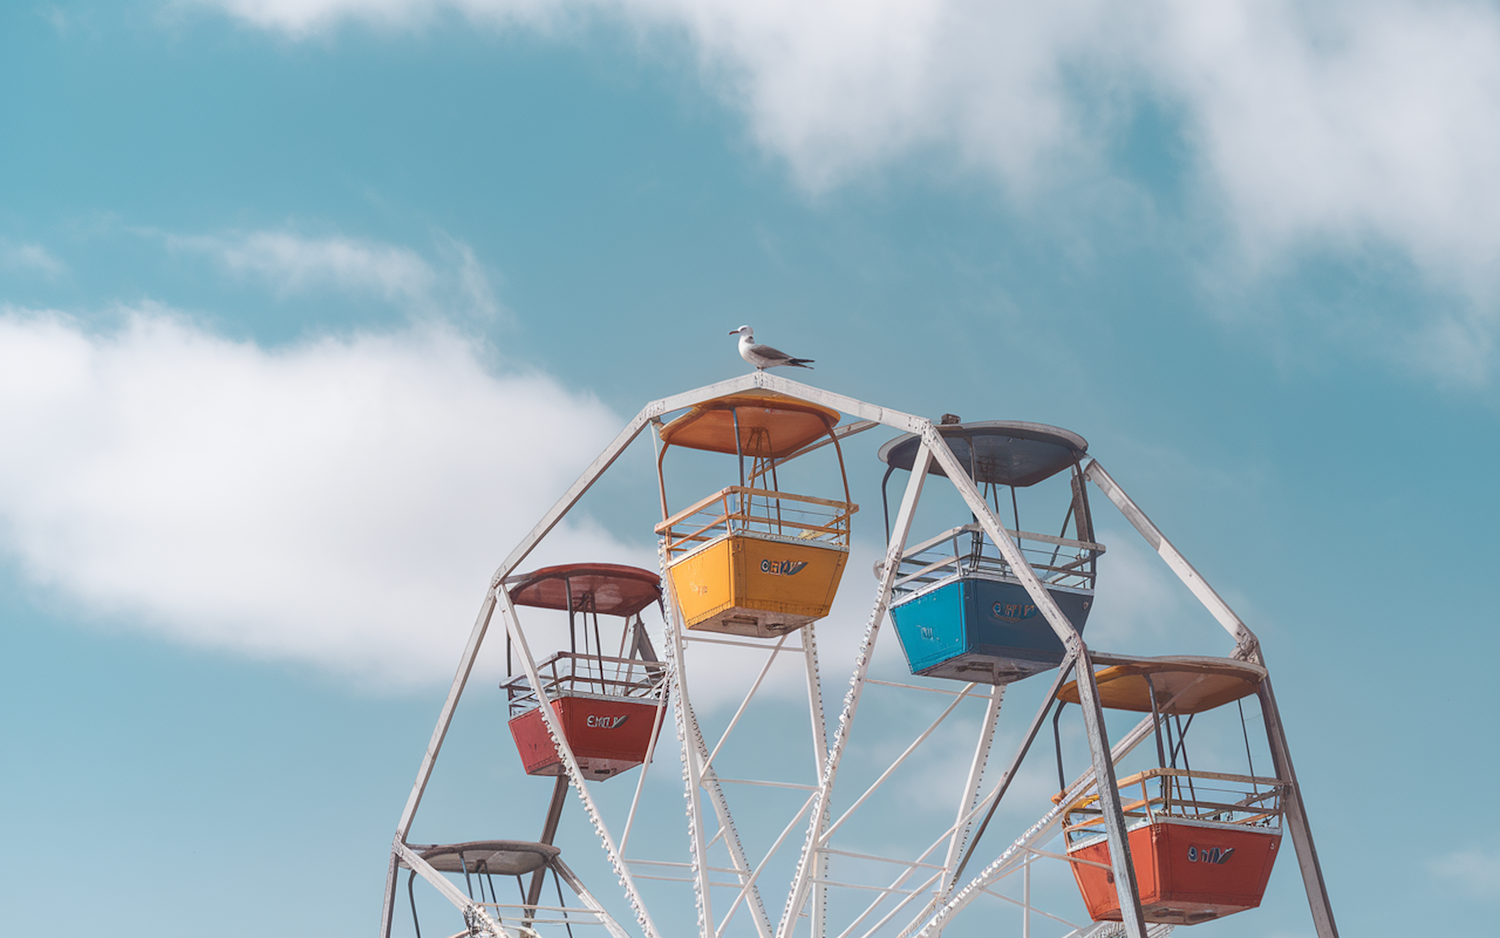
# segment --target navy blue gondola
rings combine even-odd
[[[1059,665],[1064,648],[1033,599],[977,523],[958,526],[905,550],[900,562],[890,612],[913,674],[1003,685]],[[1004,421],[944,424],[938,430],[1000,516],[999,492],[1003,488],[1025,488],[1072,468],[1072,497],[1062,524],[1062,534],[1073,533],[1072,538],[1016,530],[1009,532],[1050,595],[1078,631],[1083,631],[1093,601],[1097,558],[1105,549],[1094,541],[1086,489],[1079,464],[1086,454],[1087,442],[1069,431],[1038,424]],[[888,466],[885,482],[896,469],[912,470],[920,440],[911,435],[894,439],[879,451]],[[944,474],[934,461],[930,473]]]

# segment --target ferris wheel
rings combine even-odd
[[[380,938],[399,933],[530,936],[603,930],[613,938],[675,938],[694,923],[699,938],[932,938],[970,922],[994,932],[1001,909],[1025,938],[1159,935],[1258,907],[1287,834],[1319,938],[1338,935],[1260,641],[1093,457],[1084,438],[1056,427],[1013,421],[932,421],[759,372],[647,404],[510,554],[493,575],[392,842]],[[453,717],[497,613],[504,633],[509,733],[525,773],[556,779],[539,841],[481,840],[419,845],[408,838]],[[1232,639],[1228,655],[1148,657],[1092,649],[1083,639],[1096,592],[1100,556],[1090,487],[1104,495]],[[655,443],[658,571],[591,558],[530,570],[527,558],[643,434]],[[884,541],[862,634],[831,636],[820,660],[818,628],[837,596],[867,581],[849,565],[855,513],[844,446],[855,436],[879,428],[898,432],[876,454],[886,467],[880,494]],[[613,882],[587,882],[553,840],[570,802],[586,815]],[[1056,793],[1036,798],[1036,769],[1049,725],[1056,758]],[[681,764],[678,804],[653,802],[647,773],[671,768]],[[1140,721],[1110,740],[1104,711],[1140,713]],[[1016,718],[1004,705],[1011,688],[1037,705]],[[1066,773],[1064,728],[1087,760]],[[876,666],[877,646],[889,662],[898,647],[905,674]],[[418,908],[416,881],[443,901]],[[410,930],[396,919],[402,891],[411,906]],[[566,615],[565,629],[537,626],[545,614]],[[1007,760],[996,757],[997,738],[1016,743]],[[1245,765],[1226,758],[1243,734]],[[1258,773],[1250,723],[1264,740]],[[708,476],[710,492],[678,490]],[[654,637],[642,613],[662,617]]]

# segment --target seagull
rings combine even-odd
[[[739,336],[739,353],[744,360],[755,366],[758,371],[777,366],[793,366],[811,369],[811,363],[815,360],[795,358],[773,347],[755,343],[752,327],[744,325],[728,334]]]

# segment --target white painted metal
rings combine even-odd
[[[597,915],[600,921],[609,932],[613,938],[630,938],[624,930],[560,857],[555,857],[550,863],[557,873],[569,886],[584,904]]]
[[[678,606],[671,578],[667,575],[663,580],[668,602],[668,653],[673,681],[674,721],[682,757],[691,857],[691,868],[694,884],[698,928],[701,938],[713,938],[715,932],[706,843],[704,839],[702,804],[699,795],[702,785],[698,759],[689,754],[695,747],[690,743],[685,713],[688,683],[681,667],[684,649],[683,630],[678,627]],[[659,559],[664,572],[667,565],[665,542],[659,543]]]
[[[1117,892],[1125,927],[1131,938],[1145,938],[1145,927],[1133,865],[1130,856],[1118,791],[1088,649],[1072,625],[1044,587],[1004,527],[994,515],[972,480],[935,429],[930,424],[924,432],[936,458],[971,510],[1066,648],[1076,657],[1081,709],[1084,715],[1086,735],[1095,771],[1100,781],[1100,806],[1104,819]]]
[[[968,694],[964,693],[956,697],[948,706],[884,771],[826,831],[819,840],[817,847],[820,851],[833,835],[865,802],[927,739],[949,716]],[[966,691],[972,691],[976,685],[971,683],[966,686]]]
[[[648,938],[660,938],[628,869],[589,791],[577,761],[556,712],[550,704],[545,688],[526,639],[508,595],[503,588],[496,587],[493,592],[499,602],[513,647],[540,704],[538,709],[564,767],[603,846],[612,868],[623,887],[638,924]]]
[[[1006,685],[992,685],[985,715],[980,726],[979,737],[967,779],[963,791],[943,867],[946,878],[954,874],[960,854],[972,829],[972,825],[967,819],[973,816],[980,798],[980,790],[1005,692]]]
[[[469,678],[478,650],[482,643],[493,615],[495,588],[493,584],[487,591],[439,716],[438,722],[419,766],[418,774],[399,821],[393,841],[393,850],[389,862],[382,915],[381,938],[390,938],[399,868],[398,858],[399,848],[404,844],[452,720],[453,714]]]
[[[736,896],[735,902],[726,914],[716,933],[716,937],[721,936],[733,917],[736,907],[749,892],[750,888],[754,886],[772,858],[777,852],[787,837],[802,820],[813,803],[814,796],[810,794],[808,798],[784,828],[772,844],[755,871]]]
[[[823,776],[828,762],[828,743],[825,711],[818,666],[814,624],[810,624],[803,629],[804,657],[804,673],[809,702],[809,711],[814,747],[815,773],[820,780]],[[827,890],[820,884],[814,886],[811,938],[826,938]],[[825,880],[828,872],[828,853],[820,853],[814,875]],[[874,427],[873,422],[865,422]]]
[[[1023,925],[1022,938],[1030,938],[1031,932],[1031,914],[1032,910],[1031,899],[1031,871],[1033,860],[1028,857],[1023,868]]]
[[[622,856],[627,852],[627,845],[639,807],[646,780],[653,762],[663,723],[671,682],[663,681],[659,690],[657,707],[652,730],[644,761],[641,766],[636,788],[621,836],[619,850]]]
[[[694,766],[697,785],[689,791],[689,800],[697,801],[705,792],[719,824],[719,836],[723,837],[743,888],[749,891],[752,912],[760,938],[771,938],[772,927],[744,847],[723,789],[712,763],[713,754],[709,752],[693,707],[688,689],[686,661],[679,656],[676,670],[678,693],[676,697],[684,761]],[[737,722],[754,695],[775,657],[776,648],[749,692],[732,722]],[[682,632],[675,604],[669,625],[678,641]],[[727,740],[734,727],[732,724],[725,732],[720,744]],[[713,921],[709,916],[705,927],[714,931]],[[663,564],[663,581],[670,581]],[[703,812],[700,806],[695,811],[700,818]],[[704,909],[711,909],[711,904],[705,901]]]
[[[472,899],[463,893],[449,880],[403,843],[398,843],[394,851],[398,858],[430,884],[447,900],[466,915],[476,912],[486,920],[490,917]],[[498,934],[499,926],[491,920],[489,924]]]
[[[877,637],[886,612],[901,553],[904,547],[932,458],[930,444],[924,440],[914,458],[914,466],[893,526],[875,602],[866,626],[840,716],[816,797],[814,820],[809,829],[777,932],[777,938],[789,938],[806,897],[810,878],[817,867],[817,852],[823,841],[822,833],[827,822],[829,803],[841,755],[848,739]],[[880,419],[872,415],[860,414],[868,419]]]
[[[1166,537],[1096,460],[1091,460],[1083,474],[1096,484],[1134,527],[1231,636],[1235,643],[1235,657],[1258,661],[1259,649],[1258,638]]]
[[[896,570],[932,460],[936,460],[1076,661],[1092,766],[1069,790],[1069,798],[1098,779],[1115,876],[1126,920],[1109,933],[1144,938],[1171,932],[1142,922],[1114,779],[1114,761],[1150,734],[1148,718],[1111,749],[1106,739],[1088,649],[1059,609],[930,421],[761,372],[654,401],[641,410],[507,557],[493,577],[398,826],[388,872],[381,938],[389,938],[398,865],[411,852],[404,842],[498,601],[537,696],[546,699],[519,624],[500,585],[575,505],[648,424],[660,427],[662,416],[726,394],[762,388],[833,408],[858,419],[838,430],[842,437],[883,425],[923,438],[878,572],[880,583],[831,741],[826,724],[813,628],[805,627],[800,649],[780,643],[775,651],[803,652],[817,786],[782,781],[720,778],[714,764],[766,674],[762,673],[710,753],[693,709],[684,654],[689,641],[766,648],[765,644],[685,635],[669,577],[664,577],[668,600],[667,670],[687,792],[690,864],[631,860],[689,870],[698,908],[700,938],[722,938],[737,910],[749,905],[760,938],[792,938],[802,914],[811,914],[811,938],[826,938],[828,889],[875,891],[877,899],[839,933],[848,938],[890,897],[903,897],[860,937],[874,936],[935,885],[938,908],[929,904],[900,934],[935,938],[959,911],[980,895],[990,894],[991,883],[1014,872],[1023,872],[1023,933],[1030,933],[1030,864],[1060,823],[1060,809],[1051,810],[964,887],[952,892],[956,861],[972,836],[978,815],[1001,793],[1014,765],[985,798],[978,798],[1004,688],[992,688],[954,824],[915,860],[898,860],[836,849],[831,839],[850,816],[931,733],[930,727],[833,825],[828,822],[840,765],[865,683],[952,695],[951,711],[972,687],[960,692],[868,679],[870,660],[890,598]],[[1084,470],[1236,640],[1236,656],[1259,660],[1259,646],[1254,635],[1095,460]],[[754,868],[748,862],[720,783],[811,790],[810,795]],[[1287,814],[1320,938],[1337,937],[1274,697],[1266,681],[1261,694],[1278,775],[1291,783]],[[615,849],[551,708],[542,706],[544,720],[647,938],[658,937],[626,862]],[[807,833],[780,920],[774,926],[760,899],[759,880],[776,851],[805,818]],[[888,887],[829,879],[828,860],[834,855],[888,861],[904,867]],[[568,870],[569,886],[597,908],[614,938],[626,935]],[[718,923],[713,913],[712,890],[733,887],[736,897]],[[723,837],[733,869],[710,866],[707,850]],[[705,841],[703,800],[705,795],[719,822],[719,832]],[[636,819],[647,766],[643,768],[625,825],[626,838]],[[915,889],[908,885],[919,870],[938,871]],[[710,872],[730,873],[737,883],[711,881]],[[463,897],[442,875],[421,864],[451,892]],[[943,867],[928,860],[946,843]],[[1106,932],[1091,926],[1076,933],[1101,936]],[[664,714],[664,701],[658,708],[656,732]],[[1037,540],[1063,542],[1043,534]]]
[[[783,634],[771,648],[764,664],[713,750],[706,758],[705,764],[711,766],[721,751],[746,711],[785,644],[787,636]]]
[[[1269,676],[1261,682],[1258,690],[1276,776],[1287,783],[1288,789],[1284,797],[1285,823],[1293,842],[1317,934],[1321,938],[1337,938],[1338,933],[1300,788]]]
[[[997,880],[1015,871],[1039,845],[1054,835],[1062,819],[1062,806],[1070,803],[1090,788],[1095,782],[1095,767],[1091,765],[1067,787],[1058,804],[1048,811],[990,863],[987,867],[954,893],[942,907],[930,917],[913,924],[903,935],[914,932],[917,938],[929,938],[942,930],[951,918],[980,896],[987,887]],[[1118,762],[1149,737],[1153,729],[1153,720],[1147,716],[1117,742],[1111,751],[1112,761]]]

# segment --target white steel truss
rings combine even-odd
[[[624,892],[640,936],[662,938],[636,880],[665,880],[692,884],[700,938],[724,938],[735,921],[749,920],[757,938],[872,938],[877,934],[934,938],[971,902],[985,895],[1022,907],[1027,938],[1035,913],[1057,924],[1065,921],[1031,905],[1030,871],[1061,824],[1061,807],[1051,809],[967,882],[957,882],[991,808],[1002,798],[1046,714],[1045,705],[1007,770],[985,791],[986,772],[1005,687],[950,689],[871,679],[869,671],[913,518],[932,465],[940,468],[1066,649],[1056,683],[1075,673],[1092,765],[1066,791],[1062,804],[1091,787],[1098,792],[1123,922],[1077,926],[1067,938],[1160,938],[1172,928],[1144,922],[1115,779],[1114,763],[1151,734],[1155,723],[1147,718],[1111,747],[1105,733],[1092,665],[1097,661],[931,421],[759,372],[650,403],[635,416],[511,553],[492,576],[394,836],[381,925],[381,938],[391,936],[397,873],[404,864],[463,912],[470,935],[502,934],[501,925],[411,850],[406,839],[497,606],[537,700],[546,699],[538,669],[503,583],[646,428],[661,425],[662,416],[729,394],[760,388],[837,410],[856,419],[834,431],[840,439],[880,425],[921,438],[879,571],[879,582],[836,722],[828,727],[813,625],[772,642],[699,637],[686,632],[667,572],[665,547],[660,554],[667,605],[666,679],[659,694],[650,751],[655,751],[669,699],[682,763],[688,839],[685,862],[625,858],[650,762],[649,755],[617,839],[600,811],[556,716],[548,705],[539,707],[568,779]],[[974,726],[973,756],[950,824],[919,854],[890,858],[839,845],[861,806],[968,699],[984,705]],[[800,655],[806,684],[813,773],[806,781],[731,777],[718,771],[743,716],[757,705],[759,690],[775,662]],[[944,711],[861,793],[835,816],[833,798],[865,688],[952,696]],[[711,746],[692,702],[691,647],[699,642],[756,647],[766,655],[757,678]],[[1094,459],[1083,470],[1234,640],[1234,657],[1265,664],[1256,636]],[[1336,938],[1337,932],[1269,678],[1259,691],[1277,776],[1288,783],[1286,817],[1319,938]],[[793,810],[770,811],[759,800],[749,813],[765,852],[752,858],[731,806],[758,793],[790,792]],[[779,916],[773,917],[762,896],[774,886],[763,877],[779,852],[785,857],[798,826],[805,827]],[[831,877],[829,870],[834,857],[892,868],[883,886]],[[629,934],[570,872],[569,884],[614,938]],[[828,897],[833,893],[873,895],[858,914],[830,922]],[[1023,880],[1021,900],[994,891],[996,883],[1017,873]],[[713,865],[710,853],[721,844],[728,864]]]

